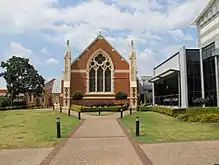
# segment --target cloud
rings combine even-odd
[[[176,43],[170,45],[166,45],[166,37],[168,33],[175,41],[192,41],[193,37],[182,29],[190,24],[208,1],[192,0],[119,0],[109,0],[105,1],[97,0],[88,0],[65,7],[61,6],[62,1],[58,0],[39,0],[33,1],[25,0],[21,0],[14,6],[14,0],[0,0],[0,34],[9,34],[13,36],[25,34],[34,34],[37,32],[41,34],[41,39],[51,44],[59,47],[60,49],[64,47],[69,38],[72,50],[79,52],[83,50],[98,34],[100,28],[104,35],[121,54],[127,58],[129,54],[129,47],[131,38],[135,41],[137,51],[139,56],[138,65],[141,74],[151,74],[154,64],[171,54],[175,51]],[[8,55],[15,54],[26,56],[34,63],[42,66],[44,61],[31,50],[22,45],[17,42],[11,42]],[[54,52],[49,52],[47,46],[39,51],[51,58],[46,61],[50,64],[58,64],[58,57],[53,57]],[[163,54],[160,50],[164,50],[165,56],[159,54]]]
[[[189,34],[184,34],[184,32],[180,29],[174,29],[176,30],[172,30],[168,31],[170,35],[171,35],[174,40],[178,41],[182,40],[185,41],[189,41],[193,40],[193,37]]]
[[[50,59],[46,60],[46,63],[49,64],[54,65],[58,65],[59,63],[59,61],[58,60],[53,58],[48,58]]]
[[[158,63],[157,59],[155,58],[155,54],[156,55],[154,51],[148,48],[145,48],[143,52],[137,53],[137,62],[138,64],[137,69],[139,74],[137,75],[141,76],[146,75],[151,75],[153,73],[153,69]]]
[[[2,77],[0,77],[0,89],[6,89],[6,82],[4,78]],[[0,66],[0,73],[2,73],[4,71]]]
[[[44,55],[49,56],[51,56],[51,53],[46,49],[48,48],[43,48],[40,50]]]
[[[43,61],[36,56],[32,50],[24,47],[24,46],[17,42],[13,41],[9,43],[9,48],[4,54],[4,60],[7,61],[10,57],[14,56],[27,58],[31,61],[29,62],[36,67],[37,65],[40,66],[38,65],[43,65]]]
[[[0,89],[6,89],[6,83],[4,79],[4,78],[1,77],[0,80]]]

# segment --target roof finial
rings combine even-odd
[[[134,47],[134,43],[132,39],[131,41],[131,47],[133,48]]]
[[[102,35],[102,31],[100,29],[99,31],[99,35]]]
[[[69,40],[67,40],[67,46],[69,46]]]

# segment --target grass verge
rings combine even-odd
[[[121,119],[122,123],[128,128],[130,132],[138,142],[163,142],[184,141],[207,140],[214,140],[219,139],[219,124],[191,122],[187,122],[181,121],[172,117],[154,112],[137,112],[132,115],[128,115]],[[135,120],[136,116],[140,116],[140,136],[138,137],[135,136]]]
[[[79,122],[77,118],[68,116],[64,113],[59,113],[54,111],[32,110],[16,110],[12,111],[0,111],[0,119],[1,117],[0,124],[0,149],[7,148],[12,148],[35,147],[50,147],[55,145],[58,141],[63,139],[67,137],[70,132]],[[56,118],[60,116],[61,126],[61,137],[63,138],[57,139],[56,136]]]

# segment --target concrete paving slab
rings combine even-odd
[[[141,161],[136,154],[134,150],[126,137],[122,137],[120,138],[117,137],[113,138],[74,138],[68,141],[67,143],[62,149],[51,163],[50,165],[142,165]]]
[[[84,121],[83,125],[80,126],[80,129],[77,130],[73,136],[74,137],[103,137],[124,136],[125,138],[125,134],[124,133],[118,124],[116,120],[117,119],[106,119],[100,118],[98,119],[92,120],[88,119]]]
[[[33,148],[29,149],[8,149],[0,150],[0,165],[39,165],[42,160],[51,152],[53,148]]]
[[[194,142],[189,142],[165,143],[149,144],[145,144],[141,145],[141,147],[144,151],[150,160],[152,161],[153,165],[212,165],[219,164],[219,141],[198,141]]]

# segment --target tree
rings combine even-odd
[[[120,91],[118,91],[115,96],[116,100],[121,100],[121,104],[122,104],[122,100],[127,99],[128,95],[124,92]]]
[[[83,99],[83,95],[84,96],[82,92],[78,91],[74,92],[73,91],[72,98],[73,100],[77,100],[77,104],[78,106],[78,101]]]
[[[44,79],[38,72],[34,67],[33,65],[29,64],[29,59],[20,57],[13,56],[5,62],[1,61],[1,66],[5,71],[1,73],[0,72],[0,77],[2,77],[5,79],[8,92],[8,95],[11,101],[11,104],[13,104],[13,100],[20,94],[23,94],[28,93],[29,95],[33,94],[35,96],[41,96],[43,89],[45,81]]]

